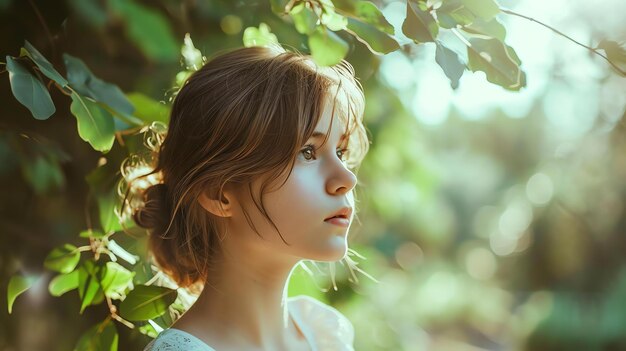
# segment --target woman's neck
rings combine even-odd
[[[287,300],[287,286],[290,275],[298,261],[289,262],[278,255],[270,255],[257,249],[247,249],[239,245],[236,252],[228,251],[220,257],[219,264],[213,268],[214,275],[209,276],[202,292],[195,303],[173,326],[193,334],[214,348],[218,345],[226,344],[248,349],[255,348],[277,350],[286,350],[296,342],[300,342],[303,336],[289,316]]]

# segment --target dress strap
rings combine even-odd
[[[289,313],[291,318],[296,326],[304,336],[311,351],[317,351],[316,345],[314,341],[314,337],[311,331],[306,324],[302,322],[300,312],[297,307],[292,304],[289,308]]]

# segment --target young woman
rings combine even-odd
[[[355,171],[370,147],[362,120],[364,97],[361,85],[355,78],[353,68],[346,60],[333,67],[318,67],[309,56],[272,46],[230,49],[211,59],[188,79],[175,97],[167,132],[158,150],[151,175],[158,175],[159,182],[142,192],[143,204],[133,210],[133,218],[138,225],[149,230],[149,246],[158,266],[182,288],[198,287],[199,297],[184,314],[146,346],[145,351],[186,350],[210,351],[249,350],[353,350],[354,329],[350,321],[336,309],[307,296],[286,297],[290,274],[302,260],[337,262],[346,256],[348,248],[347,235],[355,210],[354,189],[357,183]]]

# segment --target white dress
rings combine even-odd
[[[309,296],[302,295],[287,298],[288,304],[288,310],[295,322],[302,331],[313,351],[354,351],[353,343],[354,339],[354,329],[352,324],[343,314],[333,307],[325,304]],[[145,347],[143,351],[217,351],[196,337],[184,331],[174,328],[168,328],[163,331]]]

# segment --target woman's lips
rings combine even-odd
[[[325,222],[339,226],[344,227],[348,227],[350,223],[349,219],[341,217],[335,217],[325,220]]]

